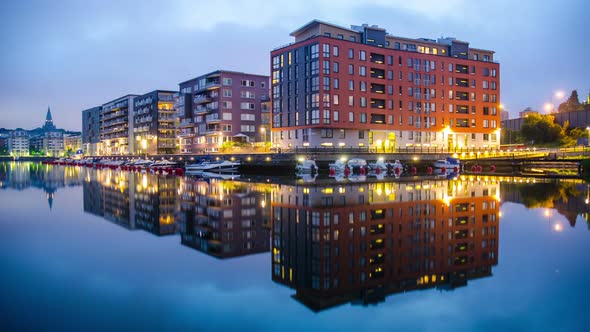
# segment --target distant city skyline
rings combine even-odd
[[[469,41],[472,47],[495,50],[495,60],[500,61],[502,90],[501,101],[513,118],[527,106],[542,111],[545,103],[559,101],[552,97],[556,91],[563,91],[566,99],[571,91],[576,88],[582,102],[590,88],[590,67],[585,61],[590,53],[587,19],[590,5],[584,1],[540,2],[529,0],[516,2],[504,0],[491,3],[474,3],[466,0],[405,2],[396,0],[340,1],[312,1],[280,2],[262,0],[240,1],[221,0],[213,2],[175,1],[164,6],[152,1],[93,1],[82,3],[76,1],[7,3],[0,15],[4,27],[0,31],[0,39],[6,47],[0,62],[0,92],[4,100],[0,127],[31,129],[42,126],[47,106],[51,107],[54,122],[58,127],[71,130],[81,130],[81,111],[128,94],[143,94],[156,89],[177,90],[179,83],[205,72],[224,69],[269,75],[271,49],[292,42],[288,34],[314,18],[346,26],[365,23],[382,27],[392,34],[414,38],[433,38],[447,36]]]

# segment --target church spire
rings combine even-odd
[[[53,123],[51,111],[49,105],[48,107],[45,123],[43,129],[46,130],[53,130],[56,128],[54,124]]]

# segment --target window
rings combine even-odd
[[[354,90],[354,80],[349,80],[349,90],[352,91]]]
[[[331,128],[322,128],[321,131],[321,137],[324,138],[332,138],[333,136],[333,129]]]
[[[230,101],[223,101],[222,106],[223,104],[223,109],[231,109],[232,107],[232,102]]]
[[[324,58],[329,58],[330,56],[330,45],[328,44],[323,44],[322,47],[323,54],[322,54]]]
[[[365,61],[366,59],[366,52],[361,50],[360,52],[359,50],[359,60]]]
[[[311,45],[310,54],[311,55],[311,59],[314,59],[319,57],[319,45],[317,44],[313,44],[315,45]]]
[[[485,76],[489,76],[489,68],[483,68],[483,75]]]
[[[339,47],[337,46],[333,46],[333,53],[332,53],[335,57],[339,56]]]
[[[350,48],[352,49],[349,49],[348,54],[348,58],[350,59],[354,59],[354,49]]]
[[[232,120],[232,113],[226,112],[225,111],[222,115],[222,119],[225,120]]]
[[[366,97],[360,97],[360,107],[366,107]],[[361,122],[363,122],[362,120],[362,116],[361,118]]]
[[[223,85],[227,86],[231,86],[232,84],[232,78],[223,78]]]
[[[255,108],[255,104],[253,103],[243,102],[240,104],[240,108],[242,109],[249,110],[247,109],[254,110]]]
[[[243,113],[242,115],[241,113],[240,119],[243,121],[255,121],[255,116],[256,115],[252,114]]]
[[[333,105],[339,105],[339,95],[333,95]]]
[[[241,86],[248,87],[253,87],[255,86],[255,82],[251,80],[241,80]]]
[[[497,74],[496,69],[491,69],[491,75],[492,77],[496,77]]]
[[[360,66],[359,69],[359,75],[362,76],[366,76],[366,67],[364,66]]]
[[[354,96],[349,96],[349,103],[348,101],[349,106],[354,106]]]
[[[366,123],[367,121],[367,117],[366,113],[360,113],[360,123]]]
[[[349,66],[348,72],[350,75],[354,75],[354,65],[350,64],[349,64],[348,68]]]
[[[353,123],[354,121],[354,114],[353,112],[349,112],[349,122]]]
[[[232,90],[230,89],[223,89],[223,97],[232,97]]]
[[[334,89],[339,89],[339,80],[338,78],[334,78],[334,80],[333,85]]]
[[[323,63],[323,67],[322,72],[325,74],[329,75],[330,73],[330,61],[328,60],[324,60]]]
[[[255,97],[255,93],[250,91],[241,91],[241,98],[243,98],[254,99]]]

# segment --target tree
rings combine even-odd
[[[526,117],[520,130],[520,134],[525,142],[529,142],[534,144],[545,143],[560,143],[564,136],[564,133],[561,126],[554,122],[554,117],[550,115],[531,114],[527,117]]]
[[[559,105],[558,110],[559,113],[566,112],[576,111],[584,109],[582,108],[584,107],[580,104],[578,95],[577,90],[573,90],[570,95],[568,99],[563,103]]]

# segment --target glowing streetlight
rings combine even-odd
[[[551,113],[553,109],[553,104],[548,102],[544,104],[544,108],[547,113]]]

